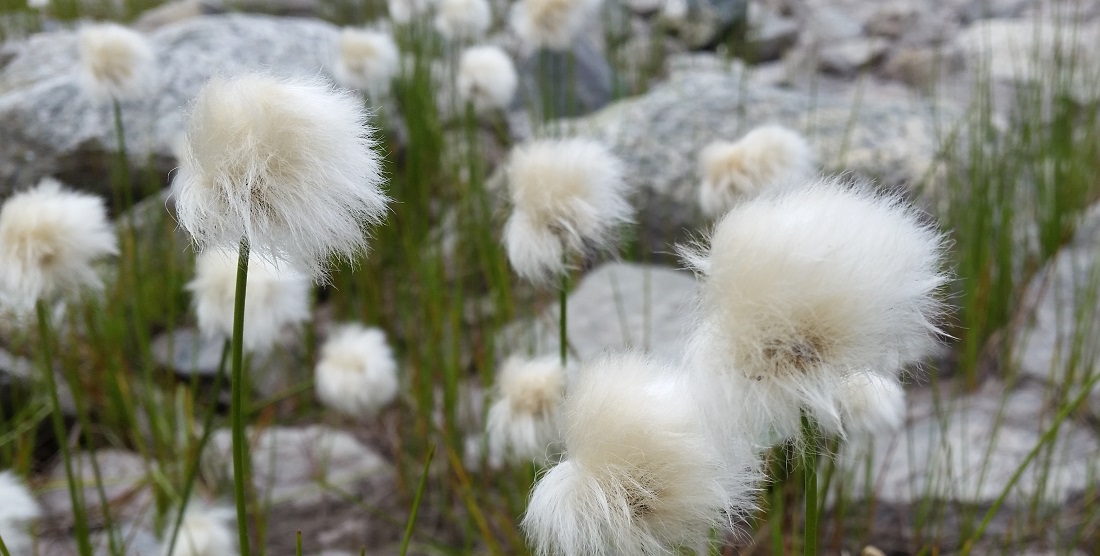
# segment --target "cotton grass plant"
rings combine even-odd
[[[325,405],[347,416],[361,418],[374,415],[397,396],[400,384],[397,374],[397,364],[384,332],[376,328],[367,328],[357,324],[346,324],[334,331],[321,350],[321,357],[316,367],[314,384],[317,396]]]
[[[232,416],[234,479],[241,554],[250,554],[244,491],[249,478],[245,472],[246,451],[243,416],[243,359],[248,267],[251,252],[273,261],[296,265],[310,276],[324,279],[332,257],[352,258],[366,249],[368,227],[384,218],[387,198],[378,188],[383,180],[365,110],[359,100],[323,81],[280,79],[264,74],[247,74],[228,79],[216,77],[204,86],[191,107],[184,157],[173,187],[179,221],[201,249],[238,248],[232,341]]]
[[[98,197],[64,189],[58,181],[46,179],[34,188],[15,194],[6,201],[0,211],[0,288],[2,297],[18,304],[25,310],[33,307],[36,315],[41,372],[50,397],[51,420],[60,448],[74,513],[75,527],[80,553],[85,556],[91,553],[88,523],[81,489],[74,475],[55,374],[54,338],[48,306],[51,302],[77,299],[82,293],[102,290],[102,282],[93,264],[102,259],[118,253],[117,240],[107,217],[104,204]]]
[[[568,274],[577,259],[596,251],[610,251],[616,244],[618,228],[632,221],[633,210],[626,198],[631,186],[625,179],[622,163],[605,145],[589,139],[573,138],[556,140],[538,140],[518,147],[512,152],[506,169],[513,210],[504,228],[504,243],[513,269],[524,279],[541,285],[558,278],[560,282],[560,353],[562,365],[566,364],[567,350],[566,299],[568,287]]]
[[[703,277],[698,326],[687,349],[696,381],[712,385],[715,405],[710,414],[719,436],[737,438],[745,435],[762,448],[795,439],[802,454],[806,499],[805,554],[816,553],[817,453],[821,448],[821,431],[843,432],[841,407],[853,408],[849,383],[853,374],[871,372],[893,381],[902,369],[929,356],[942,335],[937,324],[943,320],[942,290],[947,281],[942,262],[944,238],[900,198],[875,192],[869,184],[822,179],[789,185],[733,208],[716,226],[705,249],[683,251],[686,261]]]

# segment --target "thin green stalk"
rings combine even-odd
[[[45,378],[50,399],[52,421],[61,454],[70,493],[74,522],[75,534],[81,556],[92,556],[93,550],[90,541],[90,532],[84,503],[76,481],[58,392],[58,386],[53,372],[50,340],[51,336],[46,305],[41,299],[35,303],[40,337],[42,371]]]
[[[232,345],[231,406],[231,419],[233,454],[234,490],[238,522],[239,547],[241,556],[249,556],[248,515],[246,505],[246,488],[249,478],[245,472],[246,440],[244,427],[243,386],[243,343],[244,315],[249,255],[249,243],[243,237],[240,243],[234,305],[234,319]]]
[[[803,552],[804,556],[816,556],[818,552],[818,509],[817,451],[819,443],[816,428],[804,411],[801,417],[803,439],[805,444],[801,452],[804,483],[804,494],[805,514]]]
[[[197,445],[187,472],[180,504],[180,508],[173,527],[168,546],[167,556],[173,556],[179,531],[182,525],[185,511],[197,477],[203,450],[212,434],[213,428],[213,419],[217,404],[211,403],[204,418],[202,435]],[[214,392],[220,392],[224,378],[224,368],[230,349],[230,343],[227,339],[223,346],[215,377]]]
[[[399,556],[406,556],[413,531],[414,525],[418,512],[422,496],[426,487],[430,466],[435,450],[435,444],[429,446],[423,469],[415,495],[403,538]]]
[[[303,552],[302,538],[302,534],[301,530],[297,530],[296,535],[296,556],[302,556]]]
[[[567,307],[568,281],[568,274],[563,274],[561,281],[559,293],[559,329],[560,351],[560,359],[562,367],[565,367],[567,363],[568,345],[567,336]]]
[[[11,556],[11,555],[6,545],[3,540],[2,535],[0,535],[0,555],[5,556]]]

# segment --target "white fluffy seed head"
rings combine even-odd
[[[215,77],[203,87],[192,105],[183,160],[173,185],[179,222],[203,249],[208,246],[235,248],[244,237],[254,251],[275,259],[285,259],[314,276],[324,276],[333,255],[349,260],[367,249],[367,226],[383,220],[387,199],[379,187],[383,178],[362,99],[347,91],[337,90],[321,79],[287,80],[260,74],[247,74],[228,79]]]
[[[82,26],[79,32],[79,45],[82,64],[82,83],[85,90],[92,99],[101,102],[136,98],[146,92],[152,81],[151,77],[154,67],[155,53],[144,35],[118,24],[107,23]]]
[[[49,4],[49,0],[28,0],[27,5],[28,7],[33,9],[42,10],[46,8]]]
[[[315,387],[318,398],[327,406],[341,413],[355,417],[369,416],[376,413],[396,397],[399,386],[396,361],[383,331],[376,328],[366,328],[357,324],[349,324],[338,328],[322,347],[321,358],[316,368]]]
[[[488,0],[440,0],[438,6],[435,22],[435,27],[444,37],[454,40],[475,40],[483,37],[490,27],[492,20],[491,8]]]
[[[679,554],[678,547],[704,548],[711,528],[727,529],[752,506],[752,488],[758,478],[754,461],[724,459],[705,433],[692,391],[684,376],[675,369],[633,353],[607,356],[584,368],[563,406],[564,432],[567,459],[545,472],[536,483],[522,526],[538,555],[560,555]]]
[[[702,177],[699,193],[700,207],[707,216],[719,216],[731,208],[739,197],[751,196],[784,182],[808,180],[816,172],[817,158],[810,144],[797,132],[778,125],[766,125],[754,129],[738,141],[731,143],[719,141],[707,145],[699,154],[699,172]]]
[[[95,260],[118,253],[117,239],[107,217],[103,201],[98,197],[64,189],[56,180],[46,178],[33,188],[11,196],[0,210],[0,290],[6,292],[5,298],[17,310],[27,310],[40,299],[63,295],[74,295],[85,289],[98,290],[103,285],[93,266]]]
[[[394,22],[401,24],[407,24],[429,12],[435,3],[435,0],[387,0],[387,6],[390,17]]]
[[[828,431],[834,433],[842,432],[848,435],[872,435],[896,431],[900,429],[905,419],[905,392],[897,378],[869,372],[859,372],[848,376],[842,383],[837,395],[844,431]]]
[[[845,376],[867,369],[891,377],[903,366],[929,356],[941,335],[936,325],[945,310],[939,295],[948,278],[942,269],[944,237],[899,197],[881,194],[865,183],[845,184],[835,179],[819,179],[798,187],[769,192],[734,208],[717,225],[707,251],[687,253],[688,262],[705,275],[700,300],[701,319],[690,348],[697,365],[726,376],[740,374],[740,383],[752,384],[756,390],[774,393],[774,404],[787,399],[793,407],[771,407],[762,412],[796,416],[800,405],[831,427],[839,428],[836,395]]]
[[[478,114],[507,109],[515,95],[518,85],[518,76],[511,58],[499,47],[486,45],[466,48],[460,58],[457,79],[457,92],[460,102],[471,103]]]
[[[249,259],[245,298],[243,346],[248,352],[268,352],[278,339],[280,332],[286,327],[299,325],[310,318],[310,293],[311,283],[308,277],[285,263],[276,263],[253,254]],[[191,291],[200,330],[208,336],[225,338],[232,337],[238,256],[236,252],[222,249],[209,249],[198,256],[196,263],[196,276],[186,287]]]
[[[510,17],[510,24],[516,34],[530,50],[545,48],[553,50],[567,50],[593,18],[597,17],[601,6],[601,0],[520,0],[513,5]]]
[[[591,250],[609,250],[615,245],[617,227],[632,221],[632,208],[627,199],[628,185],[623,175],[623,165],[604,145],[594,140],[575,138],[558,140],[540,140],[517,147],[512,153],[507,168],[510,194],[514,210],[505,227],[505,244],[512,266],[520,276],[535,282],[546,281],[568,269],[562,256],[585,254]]]
[[[29,530],[30,523],[41,515],[40,509],[36,501],[22,481],[11,471],[0,472],[0,534],[10,554],[31,554],[33,550],[33,540]]]
[[[381,95],[389,90],[391,82],[398,72],[400,63],[400,55],[396,44],[390,35],[380,31],[347,28],[342,31],[338,40],[338,55],[333,73],[336,81],[342,86],[366,92],[372,95]]]
[[[559,421],[560,407],[565,391],[565,372],[558,357],[547,357],[531,360],[513,357],[505,361],[497,378],[495,400],[489,409],[487,427],[490,454],[496,459],[504,458],[517,462],[546,459],[552,454],[552,447],[559,441]]]
[[[234,528],[235,514],[231,508],[217,507],[189,504],[183,518],[176,540],[174,549],[171,553],[180,556],[234,556],[239,553],[236,540],[237,536]],[[170,552],[167,545],[163,548],[165,556]]]

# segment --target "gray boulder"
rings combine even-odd
[[[943,103],[934,109],[904,92],[877,85],[812,93],[759,84],[734,66],[732,71],[720,69],[723,65],[700,55],[675,64],[671,80],[641,97],[620,101],[590,116],[566,124],[574,134],[602,139],[623,159],[630,173],[628,179],[636,186],[635,205],[638,209],[639,242],[652,253],[670,254],[672,246],[706,225],[697,210],[697,155],[704,146],[717,139],[734,140],[760,124],[778,123],[804,132],[818,151],[826,172],[849,172],[876,180],[885,186],[920,186],[936,167],[934,163],[939,147],[937,117],[947,120],[959,112]],[[676,65],[688,66],[677,72]]]
[[[1071,395],[1100,368],[1100,344],[1095,340],[1100,334],[1100,205],[1095,205],[1084,216],[1071,243],[1060,251],[1030,282],[1022,305],[1028,312],[1013,336],[1015,366],[1020,373],[1048,383],[1059,388],[1067,388]],[[1100,408],[1100,384],[1092,388],[1089,401],[1094,415]]]
[[[121,105],[131,166],[138,169],[148,165],[167,182],[167,174],[175,165],[173,147],[183,135],[183,115],[190,101],[209,77],[261,70],[289,76],[312,76],[326,73],[334,52],[337,28],[322,21],[245,15],[196,17],[158,29],[148,36],[157,54],[154,94]],[[50,174],[74,185],[107,195],[110,154],[117,152],[111,107],[93,104],[80,90],[77,34],[69,30],[35,35],[27,40],[0,46],[0,140],[0,198],[9,194],[14,188],[27,186]]]
[[[625,263],[606,263],[587,272],[570,292],[567,302],[567,335],[571,356],[582,363],[610,350],[640,349],[674,361],[680,359],[691,323],[697,282],[690,273],[660,266]],[[514,327],[508,332],[509,338],[504,344],[514,353],[537,355],[556,354],[559,349],[559,309],[555,304],[531,323]]]
[[[1032,381],[1011,389],[998,381],[989,381],[972,394],[954,394],[945,389],[937,393],[930,389],[912,393],[908,401],[908,419],[903,431],[874,438],[850,438],[839,456],[841,480],[848,495],[858,498],[870,491],[877,503],[904,505],[926,503],[930,500],[951,501],[966,504],[990,504],[1006,490],[1009,505],[1026,505],[1033,502],[1048,508],[1058,508],[1073,496],[1089,489],[1097,473],[1100,444],[1090,428],[1070,420],[1062,423],[1057,437],[1023,472],[1011,489],[1008,483],[1051,425],[1058,408],[1049,397],[1052,393]]]

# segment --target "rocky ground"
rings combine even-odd
[[[826,170],[868,176],[890,187],[909,189],[929,207],[936,204],[946,138],[952,135],[976,82],[981,55],[991,53],[989,72],[1001,107],[1036,79],[1049,60],[1022,55],[1039,45],[1073,51],[1082,68],[1100,72],[1100,3],[1026,0],[759,0],[689,0],[689,16],[672,24],[661,23],[661,2],[636,0],[608,7],[626,40],[612,50],[595,31],[579,48],[584,115],[561,124],[576,133],[605,139],[626,162],[638,187],[639,247],[655,254],[656,264],[609,263],[589,270],[569,297],[569,334],[574,355],[582,360],[610,347],[637,346],[674,358],[681,353],[696,283],[689,273],[676,269],[671,247],[707,226],[694,203],[695,155],[710,140],[735,138],[759,123],[776,122],[804,131],[819,150]],[[882,549],[902,554],[920,532],[911,517],[932,500],[946,513],[989,507],[1051,422],[1068,378],[1050,372],[1067,353],[1073,309],[1090,308],[1100,317],[1100,297],[1080,292],[1100,254],[1100,206],[1094,206],[1072,242],[1038,274],[1028,289],[1030,303],[1011,342],[1020,377],[1006,377],[992,369],[980,388],[960,395],[948,375],[939,380],[917,371],[910,386],[908,419],[904,431],[843,452],[838,461],[853,494],[873,492],[879,518],[871,535]],[[264,68],[291,75],[331,72],[337,27],[320,19],[326,8],[317,0],[282,0],[236,3],[233,14],[221,2],[177,0],[141,17],[136,25],[147,32],[156,50],[160,93],[122,106],[132,167],[152,165],[154,175],[166,176],[173,167],[183,111],[202,83],[214,74]],[[395,479],[388,428],[353,434],[344,422],[264,429],[255,440],[256,487],[275,508],[271,529],[299,528],[329,555],[350,554],[360,545],[384,547],[396,544],[403,517],[382,517],[346,502],[350,495],[386,515]],[[107,195],[110,161],[116,142],[109,108],[90,104],[79,92],[75,32],[59,28],[0,45],[0,198],[47,175]],[[1022,475],[993,531],[1006,530],[1030,501],[1040,499],[1046,513],[1061,511],[1092,499],[1100,458],[1095,409],[1100,406],[1100,389],[1092,393],[1089,410],[1067,420],[1047,454],[1046,476]],[[138,455],[109,450],[95,455],[109,474],[108,497],[134,536],[135,554],[140,554],[150,500],[147,471]],[[154,343],[161,364],[182,374],[211,373],[220,347],[205,345],[193,330],[181,330]],[[46,511],[47,554],[67,554],[73,549],[56,534],[72,521],[62,473],[56,468],[39,496]],[[614,99],[611,80],[637,83],[641,55],[660,40],[667,67],[639,96]],[[523,333],[544,351],[556,351],[556,315],[551,309]],[[729,28],[747,10],[746,61],[727,59]],[[22,380],[31,364],[0,349],[0,384]],[[228,431],[216,432],[208,456],[210,473],[227,472]],[[517,139],[528,133],[519,103],[511,127]],[[1055,544],[1053,537],[1026,539],[1037,555]],[[1076,103],[1097,102],[1083,82],[1073,89]],[[961,533],[947,522],[934,534],[950,541]],[[1087,341],[1086,357],[1100,363],[1100,348]],[[854,455],[859,449],[872,454],[870,467]],[[369,551],[373,555],[397,552],[393,547]],[[1076,33],[1058,34],[1072,22]]]

